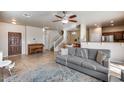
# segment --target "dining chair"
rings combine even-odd
[[[15,66],[15,62],[12,63],[4,68],[7,69],[9,72],[11,76],[12,74],[12,68],[13,70]]]

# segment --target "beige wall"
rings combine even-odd
[[[28,26],[26,28],[27,28],[25,33],[25,27],[26,26],[20,25],[15,25],[7,23],[0,22],[0,51],[4,52],[3,53],[3,56],[8,56],[8,32],[18,32],[22,33],[22,54],[26,54],[27,52],[27,44],[29,43],[33,43],[37,42],[38,43],[42,42],[42,29],[40,28]],[[36,40],[33,40],[34,37]]]
[[[43,35],[42,37],[43,33],[43,32],[41,28],[33,27],[29,26],[25,28],[27,28],[26,34],[27,38],[27,44],[34,43],[39,43],[43,42],[42,39]]]
[[[85,24],[81,24],[80,27],[80,41],[82,42],[86,42],[87,41],[87,37],[86,26]]]
[[[100,27],[95,28],[97,27],[93,28],[89,28],[89,42],[101,42],[102,30],[102,28]]]

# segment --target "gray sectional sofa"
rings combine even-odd
[[[66,66],[79,71],[91,76],[92,76],[103,81],[109,81],[110,76],[109,75],[109,62],[110,54],[110,50],[102,49],[94,49],[78,48],[68,48],[68,55],[62,55],[59,53],[57,54],[56,61],[58,63]],[[96,62],[96,59],[97,53],[98,51],[102,51],[102,52],[106,53],[107,57],[106,58],[102,63],[103,64],[98,64],[100,63]],[[87,55],[83,55],[86,57],[84,58],[81,57],[82,53],[81,51],[87,52]]]

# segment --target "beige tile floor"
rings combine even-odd
[[[50,62],[55,62],[55,59],[54,52],[49,51],[45,51],[41,54],[42,53],[30,55],[23,55],[15,56],[7,58],[5,59],[13,60],[11,61],[16,63],[15,68],[13,71],[13,75],[16,74],[20,74],[28,70],[36,69],[40,64],[44,64]],[[10,76],[9,72],[8,71],[4,69],[3,71],[4,73],[4,78],[6,78]]]

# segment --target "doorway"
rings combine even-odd
[[[8,32],[8,54],[9,56],[21,54],[21,50],[22,46],[21,41],[22,41],[22,37],[21,33],[13,32]]]
[[[75,43],[75,40],[78,44],[80,41],[80,30],[75,30],[73,31],[68,31],[67,34],[67,42],[68,44],[72,44]]]

